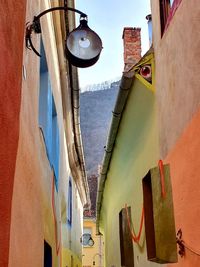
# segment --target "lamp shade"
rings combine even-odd
[[[92,30],[88,27],[86,17],[85,17],[80,20],[80,25],[75,29],[71,32],[69,34],[66,41],[66,54],[68,59],[71,64],[77,67],[83,68],[85,67],[89,67],[96,63],[99,58],[102,48],[102,42],[99,36]]]

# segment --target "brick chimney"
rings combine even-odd
[[[122,35],[124,46],[124,71],[127,71],[140,60],[141,56],[141,38],[140,31],[141,33],[141,28],[125,27],[123,33],[123,37]]]

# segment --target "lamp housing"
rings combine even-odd
[[[100,38],[94,31],[89,28],[87,21],[87,17],[85,17],[81,16],[80,21],[80,25],[75,29],[71,32],[68,35],[66,42],[66,55],[72,65],[83,68],[91,66],[95,64],[99,58],[102,48],[102,42]]]
[[[95,64],[99,58],[100,54],[102,50],[102,42],[100,38],[94,31],[89,28],[86,14],[76,9],[68,7],[64,7],[54,7],[46,10],[40,13],[39,15],[35,16],[32,23],[27,25],[26,30],[26,47],[34,52],[37,56],[41,57],[41,56],[34,46],[31,38],[33,32],[37,34],[41,33],[40,18],[47,13],[59,10],[64,10],[65,12],[70,11],[76,12],[76,13],[80,14],[80,24],[77,28],[70,32],[67,36],[65,47],[66,52],[66,56],[71,64],[77,67],[83,68],[91,66]]]

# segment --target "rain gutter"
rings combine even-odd
[[[73,66],[68,62],[69,77],[70,81],[71,93],[72,118],[72,119],[74,138],[74,147],[73,152],[74,158],[76,162],[76,168],[78,168],[82,179],[79,178],[78,185],[80,196],[84,195],[81,192],[83,189],[85,193],[85,201],[82,202],[84,206],[89,208],[91,204],[89,190],[85,166],[85,162],[83,150],[82,139],[80,125],[80,92],[78,78],[78,73],[77,68]],[[73,16],[73,14],[66,14],[66,19],[65,17],[66,22],[70,22],[68,18],[71,16],[72,23],[75,27],[75,16]],[[74,2],[73,0],[69,1],[64,0],[64,5],[69,7],[69,6],[74,8]],[[66,25],[67,29],[70,25]]]
[[[96,203],[97,209],[96,230],[97,234],[100,234],[99,228],[100,220],[100,215],[103,197],[103,193],[106,180],[111,160],[112,154],[115,144],[116,139],[118,132],[119,127],[122,116],[126,103],[128,96],[134,80],[135,73],[132,71],[127,71],[129,72],[124,72],[122,76],[119,90],[113,113],[111,124],[109,132],[103,160],[102,167],[99,180],[97,196],[97,205]]]
[[[77,68],[73,67],[65,58],[64,49],[65,45],[65,41],[67,33],[75,27],[75,18],[74,13],[64,13],[64,12],[59,15],[59,13],[52,14],[53,16],[55,27],[55,33],[57,45],[58,60],[60,67],[61,92],[62,96],[62,104],[64,121],[65,135],[68,153],[70,170],[73,178],[76,184],[79,194],[83,206],[90,206],[90,202],[89,189],[86,174],[81,135],[80,126],[80,119],[79,96],[79,88]],[[74,7],[74,0],[66,0],[62,1],[60,0],[59,3],[66,6]]]
[[[85,208],[90,208],[91,204],[90,197],[88,182],[86,172],[85,166],[85,162],[83,150],[82,138],[80,124],[80,92],[78,80],[77,68],[76,68],[72,66],[70,67],[69,68],[70,72],[70,76],[72,93],[72,102],[73,118],[74,138],[75,148],[77,156],[77,160],[80,168],[82,179],[82,185],[86,193],[86,196],[87,200],[85,204]]]

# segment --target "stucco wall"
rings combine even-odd
[[[199,158],[200,145],[199,141],[200,103],[200,92],[199,87],[200,81],[199,70],[200,62],[199,57],[200,37],[199,33],[200,29],[199,21],[200,7],[198,0],[186,1],[182,0],[162,38],[160,32],[159,1],[151,1],[152,8],[153,30],[153,40],[156,63],[156,95],[159,112],[159,123],[160,149],[161,155],[170,165],[172,181],[176,230],[181,228],[183,232],[183,239],[189,247],[195,251],[199,252],[199,244],[198,237],[200,233],[200,229],[197,223],[200,215],[200,201],[198,189],[200,185],[198,171],[200,164]],[[199,266],[199,257],[186,249],[186,254],[183,258],[179,257],[179,261],[175,266]]]
[[[82,263],[83,267],[86,266],[93,266],[93,263],[95,263],[94,265],[98,267],[100,267],[104,266],[103,244],[103,237],[100,235],[97,236],[96,233],[96,224],[95,219],[84,219],[84,222],[83,227],[90,228],[91,228],[91,232],[92,238],[94,241],[94,246],[90,247],[83,247],[83,252]]]
[[[51,15],[47,15],[41,19],[42,33],[42,38],[46,55],[51,86],[57,113],[60,142],[60,155],[59,174],[58,193],[56,190],[53,175],[53,171],[48,158],[43,135],[39,127],[38,117],[39,113],[39,89],[40,85],[39,81],[40,59],[36,54],[24,47],[23,61],[25,76],[23,76],[20,121],[19,147],[18,146],[14,186],[12,204],[12,217],[10,239],[10,245],[9,266],[23,267],[32,266],[42,267],[44,263],[44,240],[51,246],[52,250],[53,266],[65,266],[70,263],[65,261],[65,255],[68,250],[68,256],[73,255],[75,263],[80,267],[81,257],[81,249],[80,238],[82,231],[82,205],[74,180],[73,183],[73,227],[70,231],[71,237],[67,231],[68,243],[64,242],[67,225],[66,217],[66,213],[68,197],[68,183],[71,172],[69,165],[68,152],[66,143],[65,128],[63,116],[60,73],[54,29],[52,27]],[[49,1],[34,1],[27,1],[27,10],[26,21],[32,21],[33,16],[48,8]],[[39,52],[41,35],[33,34],[32,39],[34,45]],[[69,118],[71,110],[67,107]]]
[[[43,137],[39,127],[38,119],[39,109],[39,74],[40,58],[24,47],[23,65],[27,76],[23,78],[22,91],[22,97],[20,119],[20,133],[13,195],[12,210],[11,239],[10,251],[9,266],[43,266],[44,248],[44,239],[52,246],[52,250],[54,262],[54,266],[58,266],[59,261],[56,255],[56,249],[54,219],[52,208],[52,185],[53,173],[48,160]],[[48,64],[49,62],[49,55],[51,55],[51,64],[49,64],[49,70],[52,87],[59,97],[59,82],[57,73],[58,71],[58,64],[52,53],[54,40],[52,32],[48,38],[50,29],[45,17],[43,22],[47,24],[43,32],[43,40],[46,52]],[[33,16],[40,12],[40,1],[27,1],[27,8],[26,21],[32,21]],[[40,41],[41,35],[33,35],[32,40],[37,50],[40,51]],[[61,117],[58,107],[59,121],[59,127],[61,127]],[[61,101],[56,99],[56,107],[60,105]],[[56,70],[52,71],[53,62]],[[61,146],[63,143],[63,135],[61,138]],[[57,195],[55,192],[55,203],[57,200]],[[41,8],[45,9],[45,4]],[[50,41],[46,42],[47,37]]]
[[[199,225],[200,209],[200,196],[199,192],[200,184],[199,176],[200,156],[200,110],[199,110],[188,125],[175,145],[166,158],[166,162],[170,163],[173,192],[174,207],[176,227],[177,231],[181,228],[183,233],[183,239],[190,248],[198,253],[199,251],[199,241],[200,229]],[[179,266],[183,267],[187,266],[192,267],[199,267],[199,257],[186,249],[186,253],[183,258],[179,257],[179,262],[175,266]]]
[[[0,5],[0,58],[1,62],[0,75],[0,83],[1,87],[0,92],[0,164],[0,216],[1,220],[0,227],[0,266],[8,266],[9,236],[10,229],[11,207],[13,184],[17,151],[19,134],[19,117],[21,97],[22,60],[24,37],[25,14],[26,4],[26,0],[12,1],[2,1]]]
[[[200,29],[199,19],[200,9],[199,0],[183,1],[182,0],[167,29],[162,38],[161,39],[159,8],[159,0],[151,1],[153,29],[153,44],[155,53],[156,71],[156,97],[158,105],[159,115],[159,129],[161,157],[164,158],[180,136],[184,129],[190,121],[200,105],[200,93],[199,86],[200,82],[199,69],[200,61],[199,57],[200,37],[199,33]]]
[[[70,226],[67,222],[67,207],[66,207],[68,200],[62,201],[62,210],[61,214],[62,218],[62,266],[64,267],[68,266],[69,267],[71,266],[71,258],[73,258],[74,262],[74,266],[76,266],[80,267],[82,263],[82,247],[80,241],[80,237],[82,236],[83,222],[83,208],[78,191],[78,190],[74,181],[72,179],[72,223]],[[64,189],[64,188],[68,188],[67,187],[68,180],[66,180],[66,184],[62,191],[64,197]],[[68,195],[68,191],[65,195],[67,197]]]
[[[131,206],[131,216],[136,234],[139,230],[141,214],[143,205],[142,178],[145,176],[149,169],[157,165],[158,153],[158,142],[156,118],[156,112],[155,97],[154,93],[145,87],[140,81],[136,79],[130,93],[123,115],[115,144],[114,150],[105,185],[103,200],[100,219],[100,229],[103,233],[105,238],[105,258],[106,266],[121,266],[119,232],[119,213],[126,203]],[[154,266],[154,264],[147,261],[144,227],[139,245],[133,243],[134,249],[134,254],[135,266]]]

